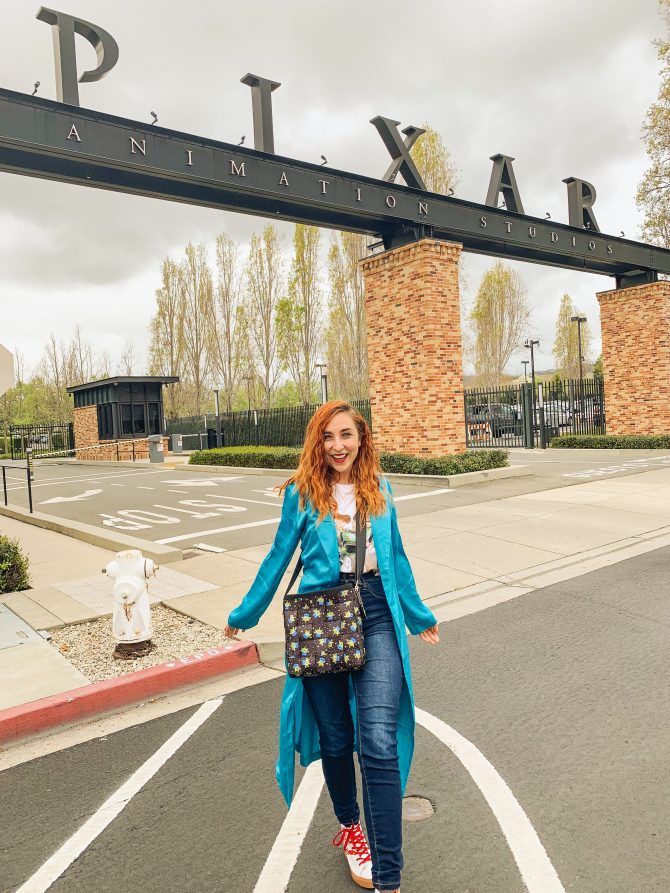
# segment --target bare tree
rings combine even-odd
[[[205,393],[208,377],[206,362],[207,358],[207,347],[212,316],[212,275],[206,259],[205,244],[195,246],[189,242],[185,250],[185,257],[179,269],[179,288],[182,310],[183,362],[193,388],[193,408],[196,415],[201,415],[205,406]]]
[[[474,357],[475,371],[482,385],[490,387],[498,387],[505,367],[514,351],[518,349],[530,318],[526,287],[520,275],[499,261],[484,274],[470,316],[474,331]]]
[[[297,224],[294,231],[294,253],[289,280],[288,295],[280,300],[277,305],[276,319],[279,355],[282,363],[287,367],[296,386],[302,403],[307,404],[313,399],[313,385],[316,379],[315,370],[316,354],[320,343],[321,325],[321,308],[322,300],[319,277],[319,261],[320,231],[315,227]]]
[[[328,253],[328,270],[330,287],[329,306],[329,315],[325,336],[325,348],[330,394],[345,399],[362,399],[368,395],[368,374],[364,286],[358,262],[367,255],[367,237],[342,231],[334,238]]]
[[[275,323],[277,304],[284,292],[284,274],[279,239],[274,226],[268,224],[260,237],[254,233],[251,240],[247,270],[247,316],[249,328],[249,341],[256,357],[248,357],[246,364],[248,368],[256,367],[262,384],[264,407],[269,408],[281,369],[277,348],[277,335]]]
[[[67,361],[67,384],[68,386],[90,382],[94,377],[93,362],[93,352],[91,344],[82,337],[80,326],[76,324],[71,344],[70,343],[69,354]]]
[[[459,176],[458,170],[441,135],[428,124],[424,122],[423,127],[426,132],[418,138],[410,151],[411,156],[426,185],[428,191],[440,194],[447,195],[450,189],[454,189],[458,182]]]
[[[137,361],[137,357],[135,353],[134,343],[132,337],[127,337],[124,342],[118,368],[119,374],[123,376],[133,376]]]
[[[239,247],[236,241],[224,233],[217,236],[216,249],[216,258],[218,279],[215,290],[208,353],[216,380],[221,387],[226,408],[231,412],[235,393],[243,373],[243,359],[248,350],[248,343],[242,297],[239,266]]]

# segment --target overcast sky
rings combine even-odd
[[[659,64],[652,41],[663,33],[656,0],[564,0],[547,4],[531,0],[383,0],[329,4],[288,0],[236,3],[225,0],[115,0],[68,0],[53,7],[101,25],[115,37],[121,50],[118,65],[100,82],[80,85],[80,105],[149,123],[154,109],[162,126],[235,143],[245,134],[252,145],[250,89],[239,82],[247,71],[282,82],[274,95],[275,149],[283,155],[318,163],[323,152],[332,167],[381,178],[390,158],[369,118],[381,114],[415,126],[427,121],[442,134],[460,171],[458,197],[484,202],[494,152],[512,155],[525,213],[567,222],[566,176],[592,181],[599,193],[595,210],[602,232],[638,238],[641,220],[633,196],[647,163],[640,137],[643,117],[657,93]],[[263,219],[0,173],[0,342],[23,353],[29,372],[50,332],[68,341],[77,322],[96,350],[107,350],[116,364],[126,337],[131,336],[142,359],[136,373],[144,372],[148,330],[163,257],[179,257],[187,240],[212,242],[222,230],[244,242],[264,225]],[[25,0],[4,0],[0,86],[30,94],[37,79],[40,96],[55,99],[51,28],[34,18],[39,5]],[[612,278],[516,263],[527,283],[534,317],[528,334],[540,339],[538,367],[550,368],[555,318],[562,293],[567,290],[592,324],[597,355],[600,343],[597,291],[615,287]],[[466,255],[467,305],[493,259]],[[96,67],[95,51],[78,36],[79,72]],[[521,354],[508,367],[520,373]],[[288,250],[291,226],[282,225]]]

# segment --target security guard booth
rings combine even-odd
[[[117,376],[67,388],[74,398],[74,442],[76,458],[83,459],[130,460],[149,457],[149,435],[163,435],[164,421],[162,387],[179,381],[178,376]],[[163,453],[168,451],[168,438],[163,436]]]

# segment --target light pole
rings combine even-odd
[[[579,378],[581,383],[583,377],[583,367],[582,365],[583,361],[582,352],[581,329],[581,325],[587,321],[587,317],[576,315],[571,316],[571,322],[577,322],[578,330],[578,340],[579,362]]]
[[[535,398],[535,379],[534,356],[534,347],[539,345],[539,340],[526,339],[524,346],[526,349],[530,349],[531,378],[533,393],[533,401]]]
[[[219,395],[219,389],[214,389],[216,422],[216,445],[219,449],[222,445],[222,434],[220,410]]]
[[[527,382],[527,368],[529,361],[527,360],[523,360],[522,362],[521,360],[523,367],[524,365],[524,381]]]
[[[315,366],[320,369],[321,376],[322,405],[328,402],[327,378],[326,370],[328,365],[324,363],[316,363]]]

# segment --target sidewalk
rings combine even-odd
[[[421,595],[443,622],[524,593],[670,543],[670,467],[622,477],[601,480],[427,513],[400,520],[400,529]],[[47,630],[111,613],[111,583],[100,572],[114,553],[62,535],[3,517],[0,521],[1,532],[17,538],[30,557],[33,590],[0,596],[2,602],[34,629]],[[265,545],[216,554],[205,554],[164,566],[149,587],[153,600],[222,631],[229,613],[245,593],[268,549]],[[0,649],[0,678],[12,684],[1,686],[0,709],[82,686],[89,681],[46,641],[38,637],[29,643]],[[258,626],[249,633],[265,662],[283,667],[283,637],[280,594],[287,584],[292,562],[278,593]]]

